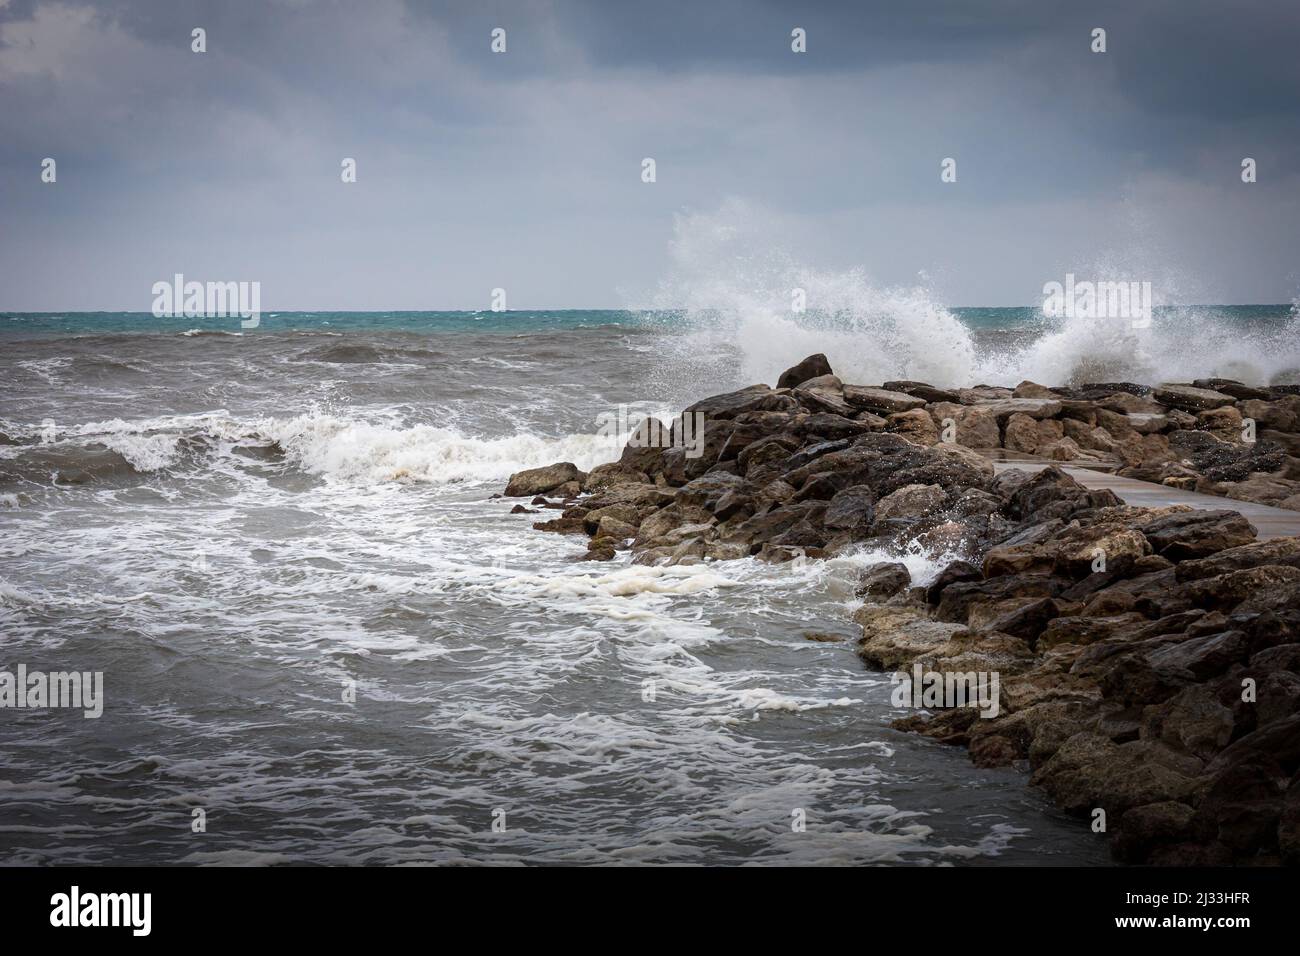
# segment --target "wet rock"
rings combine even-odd
[[[899,488],[878,501],[875,508],[875,514],[877,522],[893,519],[916,519],[936,514],[944,508],[947,498],[943,488],[936,484],[910,484]]]
[[[899,434],[920,445],[932,445],[939,441],[939,432],[929,414],[922,409],[914,409],[909,411],[891,414],[886,420],[886,428],[891,432]]]
[[[1197,806],[1195,824],[1204,835],[1234,850],[1247,851],[1269,850],[1274,848],[1289,776],[1272,757],[1264,753],[1254,752],[1245,754],[1225,765],[1222,772],[1212,775],[1209,787]]]
[[[1145,861],[1157,847],[1180,842],[1194,835],[1193,830],[1194,810],[1186,804],[1175,801],[1163,801],[1130,808],[1121,817],[1112,844],[1114,855],[1123,862],[1136,863]]]
[[[583,529],[592,534],[596,534],[603,520],[608,518],[631,527],[634,534],[644,515],[644,510],[632,504],[626,503],[616,503],[607,506],[588,510],[582,517]]]
[[[884,382],[882,388],[887,391],[899,392],[922,399],[927,403],[936,403],[941,402],[960,403],[961,399],[956,392],[932,386],[925,383],[904,380]]]
[[[857,596],[876,601],[886,600],[905,589],[911,582],[910,574],[904,564],[894,562],[880,562],[865,569],[855,590]]]
[[[1049,388],[1027,380],[1021,382],[1013,391],[1013,397],[1020,399],[1045,399],[1054,401],[1059,400],[1061,396]]]
[[[1080,733],[1068,739],[1050,759],[1035,771],[1030,783],[1041,788],[1065,811],[1084,816],[1097,807],[1117,815],[1135,807],[1168,801],[1189,803],[1197,790],[1200,761],[1190,758],[1180,759],[1166,748],[1139,740],[1119,745],[1099,734]]]
[[[935,615],[938,620],[966,624],[973,604],[990,603],[1013,599],[1052,597],[1059,596],[1066,586],[1066,582],[1061,579],[1047,575],[1030,573],[1005,575],[987,580],[956,582],[945,587],[941,593]]]
[[[830,530],[864,533],[870,528],[875,519],[875,494],[869,486],[860,484],[851,486],[837,492],[830,500],[823,518],[823,525]]]
[[[943,648],[955,632],[963,629],[958,625],[930,620],[923,610],[909,606],[891,606],[868,604],[854,613],[854,621],[864,629],[858,647],[858,654],[872,667],[882,670],[906,667],[918,656]]]
[[[1267,400],[1273,396],[1267,389],[1255,388],[1235,380],[1220,378],[1197,379],[1191,383],[1193,387],[1219,392],[1230,396],[1236,400],[1260,399]]]
[[[1165,384],[1154,389],[1151,395],[1154,399],[1164,405],[1192,412],[1233,404],[1233,397],[1213,390],[1198,388],[1189,385]]]
[[[738,492],[744,485],[744,479],[737,475],[724,472],[709,472],[688,482],[679,489],[675,500],[685,505],[698,505],[710,511],[714,511],[723,497],[729,493]]]
[[[1273,443],[1258,441],[1252,444],[1240,444],[1230,441],[1225,441],[1206,431],[1178,430],[1168,436],[1171,450],[1182,456],[1192,469],[1210,482],[1244,482],[1257,473],[1273,472],[1283,467],[1286,460],[1285,452]]]
[[[1022,481],[1009,497],[1006,508],[1007,513],[1014,519],[1043,521],[1056,517],[1063,517],[1080,507],[1085,507],[1088,501],[1088,490],[1072,477],[1054,467],[1048,467]]]
[[[1229,609],[1262,595],[1266,597],[1300,581],[1300,568],[1285,566],[1262,565],[1229,572],[1212,577],[1197,579],[1181,586],[1178,593],[1196,606],[1207,609]]]
[[[662,469],[662,459],[665,447],[671,440],[671,430],[657,419],[648,417],[641,420],[633,430],[622,452],[619,460],[616,464],[632,472],[639,472],[651,475]],[[595,487],[586,490],[597,490]]]
[[[1056,617],[1048,621],[1037,640],[1037,647],[1045,650],[1064,644],[1085,646],[1114,638],[1145,619],[1140,614],[1129,613],[1111,616],[1086,617],[1078,616]]]
[[[706,429],[710,420],[732,419],[744,413],[769,411],[782,412],[796,412],[799,405],[787,390],[773,390],[763,383],[720,395],[712,396],[695,403],[687,408],[683,414],[704,413]]]
[[[619,462],[612,462],[595,466],[587,475],[582,484],[582,492],[594,493],[615,485],[628,483],[639,484],[648,484],[651,480],[646,473]]]
[[[939,604],[944,590],[950,585],[960,583],[966,583],[983,580],[983,576],[979,568],[966,560],[958,560],[947,564],[931,584],[927,587],[925,596],[928,604],[933,605]]]
[[[1300,567],[1300,538],[1277,538],[1264,541],[1258,541],[1220,551],[1208,557],[1184,561],[1177,565],[1176,579],[1181,582],[1197,580],[1264,565]]]
[[[838,378],[833,375],[823,375],[800,384],[791,393],[799,405],[814,413],[826,413],[849,419],[856,413],[857,409],[849,405],[845,399],[844,387]]]
[[[1294,433],[1300,430],[1300,398],[1293,396],[1276,401],[1248,400],[1239,403],[1238,408],[1243,417],[1253,419],[1256,423],[1258,429],[1269,429],[1284,433]]]
[[[793,388],[810,379],[833,373],[825,354],[817,353],[807,357],[781,374],[777,384],[777,388]]]
[[[1043,419],[1055,417],[1062,411],[1061,399],[1005,398],[980,402],[979,407],[992,414],[1002,423],[1016,413],[1035,419]]]
[[[849,385],[845,385],[843,389],[844,400],[855,409],[884,415],[924,408],[926,399],[901,392],[892,391],[882,388]]]
[[[1147,538],[1155,553],[1175,561],[1203,557],[1254,542],[1256,532],[1253,526],[1237,512],[1225,510],[1217,511],[1199,511],[1185,510],[1159,515],[1147,520],[1138,522],[1138,528]]]
[[[945,402],[932,405],[929,410],[930,416],[939,430],[941,438],[944,442],[952,441],[968,448],[990,449],[999,447],[1001,440],[998,419],[992,410],[979,406],[970,406]],[[949,437],[950,425],[953,430]]]

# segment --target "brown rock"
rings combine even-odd
[[[833,373],[825,354],[817,353],[808,357],[781,374],[777,384],[777,388],[793,388],[810,379]]]

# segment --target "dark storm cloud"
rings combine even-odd
[[[909,282],[920,269],[945,272],[953,301],[1023,301],[1028,277],[1126,243],[1150,248],[1153,233],[1188,272],[1210,276],[1209,293],[1232,300],[1294,297],[1300,131],[1300,5],[1259,2],[884,2],[880,3],[666,2],[363,3],[340,0],[175,0],[171,2],[12,0],[0,6],[0,219],[2,307],[135,308],[149,282],[186,264],[240,278],[260,272],[274,307],[420,307],[481,305],[489,287],[512,282],[525,305],[619,305],[618,289],[654,287],[676,211],[717,209],[734,196],[768,212],[777,232],[838,268],[861,264],[885,282]],[[1260,160],[1261,182],[1244,189],[1236,173],[1243,155]],[[361,182],[346,189],[337,181],[341,156],[358,158]],[[36,167],[49,154],[61,163],[57,187],[40,184]],[[958,157],[959,185],[938,186],[938,161]],[[653,188],[638,181],[639,161],[652,154],[661,166]],[[188,51],[193,26],[208,30],[208,54]],[[505,26],[510,52],[491,53],[488,32]],[[807,29],[808,54],[790,53],[790,29]],[[1093,26],[1108,30],[1108,53],[1088,51]],[[1210,238],[1188,230],[1214,223]]]

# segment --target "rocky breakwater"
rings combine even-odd
[[[819,355],[784,373],[776,388],[760,385],[705,399],[685,411],[703,421],[692,444],[658,422],[644,421],[618,460],[584,472],[567,463],[513,475],[506,494],[534,497],[515,511],[555,509],[559,514],[534,528],[588,537],[586,560],[607,560],[626,549],[635,563],[676,564],[749,557],[776,562],[872,548],[921,550],[948,563],[933,580],[913,583],[901,562],[869,567],[859,585],[860,656],[874,669],[998,677],[996,707],[927,706],[895,724],[967,748],[976,764],[1019,766],[1057,805],[1093,823],[1124,861],[1193,864],[1300,862],[1300,537],[1257,542],[1254,527],[1229,507],[1216,511],[1126,507],[1109,491],[1089,490],[1054,466],[995,473],[988,457],[974,450],[1032,444],[1035,455],[1059,456],[1027,437],[1030,429],[1050,446],[1100,431],[1134,447],[1160,449],[1174,406],[1140,411],[1132,402],[1160,402],[1122,386],[1096,386],[1088,396],[1032,387],[947,391],[908,381],[869,387],[843,384]],[[1252,401],[1286,410],[1290,396],[1228,399],[1232,408]],[[1238,448],[1208,428],[1175,428],[1198,435]],[[1141,425],[1129,435],[1104,413]]]

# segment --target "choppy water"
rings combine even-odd
[[[1100,838],[1050,809],[1015,772],[975,770],[963,751],[892,731],[889,681],[862,668],[852,651],[852,582],[869,554],[796,568],[741,561],[672,570],[574,562],[585,541],[539,533],[493,494],[516,469],[569,459],[584,467],[616,457],[617,445],[594,436],[596,417],[621,405],[662,414],[697,396],[747,382],[754,361],[790,364],[803,353],[754,359],[673,326],[617,314],[473,318],[279,316],[240,336],[216,321],[173,328],[139,316],[0,317],[0,669],[104,671],[107,702],[98,721],[65,711],[0,711],[0,861],[9,863],[412,862],[731,863],[1105,863]],[[840,632],[846,643],[811,643],[807,631]],[[194,809],[206,811],[207,833],[191,832]],[[795,811],[806,814],[806,832],[792,830]],[[919,577],[936,569],[913,559]]]

